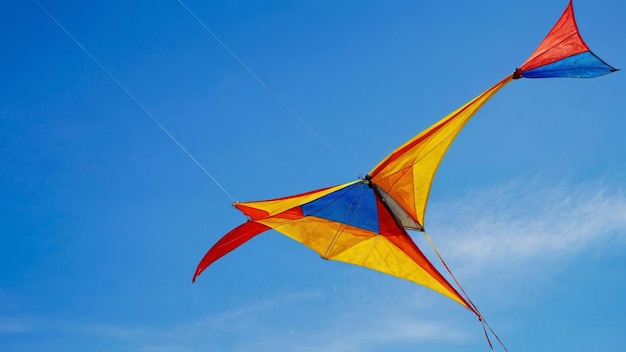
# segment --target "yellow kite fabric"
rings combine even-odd
[[[376,166],[369,174],[370,181],[379,187],[401,206],[413,220],[423,227],[426,208],[430,191],[434,176],[443,157],[456,136],[481,106],[503,87],[514,79],[512,74],[419,134],[398,148]]]

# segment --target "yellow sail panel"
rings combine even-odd
[[[356,180],[350,182],[335,186],[308,192],[292,196],[261,201],[245,202],[241,202],[235,203],[235,207],[255,220],[273,216],[281,213],[293,208],[317,199],[360,181]]]
[[[456,291],[451,291],[447,285],[438,280],[428,271],[413,260],[403,251],[394,244],[385,236],[380,235],[362,241],[336,256],[330,257],[329,259],[350,263],[365,267],[419,284],[435,291],[455,301],[471,310],[466,301],[462,299]]]
[[[475,98],[439,121],[401,146],[379,163],[369,174],[370,179],[401,205],[414,220],[423,225],[424,218],[431,186],[436,171],[442,159],[452,142],[471,117],[496,93],[513,79],[513,75],[510,75]]]
[[[384,221],[386,225],[381,228],[384,234],[313,216],[306,216],[299,219],[291,219],[275,217],[258,220],[258,223],[273,229],[292,239],[303,244],[316,252],[325,259],[334,260],[361,266],[410,281],[424,286],[452,299],[467,308],[473,311],[469,305],[449,283],[432,265],[413,243],[408,235],[395,225],[393,219],[387,214]]]

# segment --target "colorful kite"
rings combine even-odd
[[[248,221],[226,234],[203,257],[194,274],[193,281],[212,263],[260,233],[273,229],[313,249],[324,259],[341,261],[365,267],[420,284],[452,299],[476,314],[482,322],[482,316],[463,291],[459,292],[429,261],[407,233],[407,229],[423,232],[425,214],[431,185],[438,166],[453,140],[473,115],[499,90],[514,79],[525,77],[533,78],[552,77],[595,77],[617,71],[590,51],[578,33],[571,0],[561,18],[528,60],[513,73],[416,136],[398,148],[378,164],[363,178],[347,183],[292,196],[262,201],[234,203],[235,207],[248,217]]]

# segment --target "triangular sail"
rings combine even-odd
[[[524,77],[529,78],[565,77],[578,78],[591,78],[607,74],[618,70],[606,63],[592,52],[582,38],[577,26],[574,14],[572,0],[569,4],[555,25],[538,47],[522,65],[516,70],[516,78]]]
[[[514,78],[510,75],[472,100],[439,121],[401,146],[384,159],[369,173],[368,178],[401,205],[411,218],[423,227],[426,208],[432,182],[437,169],[442,159],[452,142],[471,117],[496,93]]]

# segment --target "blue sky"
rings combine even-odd
[[[1,10],[0,105],[0,351],[472,351],[489,350],[475,316],[452,301],[422,287],[355,266],[321,260],[314,252],[274,232],[266,232],[214,264],[192,286],[191,277],[200,258],[217,239],[246,219],[230,206],[231,199],[184,153],[117,84],[32,1],[4,1]],[[214,176],[234,199],[244,201],[283,196],[350,181],[365,173],[394,148],[512,72],[533,51],[567,5],[566,1],[513,0],[441,1],[191,1],[184,2],[299,118],[295,117],[260,85],[176,0],[84,2],[41,0],[41,4]],[[626,143],[626,86],[622,71],[592,80],[543,79],[514,81],[487,103],[455,141],[435,177],[425,226],[467,292],[511,351],[620,350],[626,345]],[[625,68],[626,4],[620,0],[577,0],[574,4],[580,30],[590,49],[615,67]],[[436,257],[418,232],[414,238],[434,262]]]

